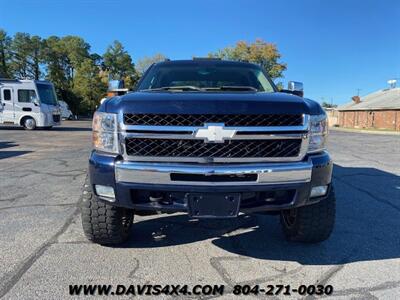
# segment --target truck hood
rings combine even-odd
[[[103,102],[98,110],[106,112],[117,113],[129,112],[130,113],[148,113],[171,114],[304,114],[316,115],[324,113],[321,107],[317,102],[304,98],[288,94],[276,92],[272,93],[236,92],[135,92],[120,96],[111,98]]]

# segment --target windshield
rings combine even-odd
[[[168,90],[203,91],[253,91],[274,92],[274,88],[262,70],[257,66],[223,63],[212,64],[190,63],[185,64],[180,63],[178,64],[167,64],[155,65],[150,69],[141,82],[138,89],[141,90],[161,89]]]
[[[40,101],[42,103],[49,105],[57,105],[57,98],[52,85],[48,84],[43,84],[37,83],[37,87],[39,95]]]

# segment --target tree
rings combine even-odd
[[[45,57],[48,69],[48,78],[57,82],[62,81],[67,81],[64,85],[73,87],[73,80],[75,73],[75,71],[85,59],[90,58],[89,52],[90,48],[89,44],[85,42],[82,38],[75,36],[68,36],[61,38],[55,36],[51,36],[46,41],[46,50]]]
[[[91,56],[89,55],[90,45],[81,38],[77,36],[65,36],[60,41],[62,48],[63,46],[66,62],[66,67],[65,71],[67,72],[67,76],[71,81],[74,77],[74,73],[76,69],[80,67],[81,63]]]
[[[30,52],[29,56],[30,64],[30,76],[34,78],[35,80],[39,80],[41,76],[41,71],[40,69],[43,62],[43,43],[42,39],[38,36],[32,36],[30,39]]]
[[[93,61],[89,53],[90,45],[81,38],[76,36],[68,36],[61,38],[55,36],[51,36],[44,41],[45,46],[44,55],[46,63],[46,79],[54,83],[57,93],[61,99],[67,102],[74,113],[79,114],[81,106],[80,102],[83,98],[78,96],[73,88],[79,79],[76,79],[76,70],[79,69],[83,62],[88,59]]]
[[[277,49],[276,45],[264,41],[258,38],[255,42],[249,44],[244,41],[240,41],[233,47],[227,47],[217,51],[213,53],[209,53],[208,57],[215,57],[223,59],[238,61],[243,61],[255,63],[263,67],[267,72],[269,76],[273,79],[283,77],[283,73],[286,69],[286,63],[280,63],[279,60],[281,56]]]
[[[90,57],[95,64],[101,68],[105,68],[104,67],[103,57],[100,55],[96,53],[92,53],[91,55],[90,53]]]
[[[46,64],[46,70],[47,72],[46,79],[54,83],[61,95],[63,90],[68,90],[70,86],[70,79],[67,75],[68,72],[66,70],[68,67],[67,55],[60,38],[56,36],[51,36],[45,40],[45,48],[44,53]]]
[[[148,68],[150,66],[154,63],[160,62],[166,60],[166,56],[160,53],[158,53],[153,56],[149,57],[146,56],[138,60],[137,64],[136,65],[136,69],[140,75],[144,75],[143,74]]]
[[[104,61],[104,65],[107,70],[111,76],[115,79],[122,79],[127,76],[135,72],[134,65],[130,56],[119,41],[114,41],[113,45],[109,46],[103,56]]]
[[[3,77],[11,77],[10,71],[9,69],[9,65],[11,57],[11,39],[4,30],[0,29],[0,78]]]
[[[66,69],[68,68],[68,62],[66,53],[63,45],[60,38],[56,36],[51,36],[44,41],[45,45],[44,55],[46,64],[46,79],[53,83],[59,99],[67,102],[71,110],[74,114],[78,114],[79,104],[80,99],[77,97],[71,89],[72,84],[71,83],[72,80],[68,77]]]
[[[79,107],[81,111],[88,111],[93,112],[96,108],[107,89],[107,85],[102,82],[100,78],[99,72],[99,68],[91,58],[86,58],[80,65],[77,70],[76,75],[74,79],[75,82],[73,90],[82,100]]]
[[[29,34],[20,32],[16,33],[11,43],[11,53],[10,72],[13,77],[18,78],[24,78],[35,79],[37,80],[41,78],[41,69],[43,62],[43,43],[42,39],[38,36],[30,36]]]
[[[322,101],[322,107],[327,108],[336,108],[337,106],[336,104],[332,104],[324,101],[323,103]]]
[[[30,44],[30,38],[29,34],[23,33],[16,33],[12,41],[11,45],[12,57],[12,61],[10,65],[11,71],[14,77],[21,78],[29,78],[28,73],[29,75],[28,67],[29,69],[28,57],[30,50],[29,42]]]
[[[103,64],[106,71],[110,78],[118,80],[125,80],[125,84],[127,88],[132,88],[138,79],[138,75],[136,71],[131,57],[119,41],[114,41],[113,45],[109,46],[103,56]]]

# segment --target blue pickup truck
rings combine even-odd
[[[297,82],[290,82],[287,90],[278,90],[262,68],[255,64],[210,59],[167,61],[154,64],[146,71],[133,92],[105,100],[95,113],[93,121],[93,149],[90,156],[88,174],[83,190],[82,221],[85,234],[89,240],[101,244],[118,244],[128,239],[134,215],[165,212],[186,212],[190,218],[234,218],[243,213],[279,214],[284,234],[288,240],[304,242],[321,242],[329,237],[334,226],[335,216],[335,194],[331,183],[332,171],[332,161],[326,149],[327,127],[326,114],[317,102],[304,98],[302,84]]]

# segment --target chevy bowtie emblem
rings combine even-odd
[[[223,123],[204,123],[205,127],[203,128],[198,129],[195,133],[195,138],[202,138],[207,143],[223,143],[225,139],[229,139],[233,137],[236,133],[236,130],[228,129],[225,128]]]

